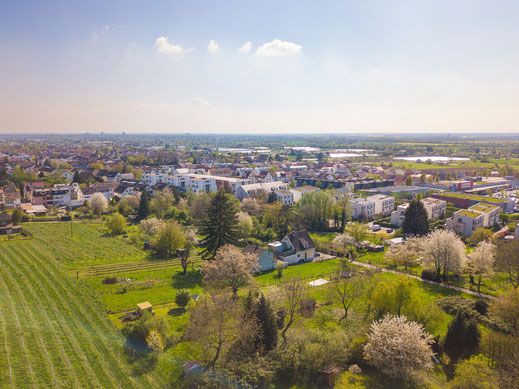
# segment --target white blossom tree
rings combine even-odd
[[[495,251],[496,247],[491,243],[487,241],[481,241],[476,247],[473,251],[469,254],[467,264],[467,268],[469,272],[477,277],[478,287],[477,291],[480,292],[480,287],[483,276],[490,275],[493,271],[493,267],[495,260]]]
[[[374,321],[371,326],[371,331],[368,342],[364,348],[364,358],[373,366],[385,374],[394,378],[407,379],[411,377],[413,373],[421,370],[428,369],[432,366],[431,359],[433,355],[431,347],[433,337],[424,331],[422,325],[412,321],[407,321],[406,316],[397,316],[387,315],[379,321]]]
[[[158,233],[161,229],[164,223],[164,222],[156,218],[148,218],[150,219],[145,219],[140,221],[139,225],[139,229],[143,232],[149,235],[154,235]]]
[[[457,273],[464,264],[466,259],[465,252],[465,246],[462,240],[452,231],[440,230],[435,230],[424,238],[422,255],[424,263],[434,269],[439,279],[443,272],[443,278],[447,279],[448,273],[451,272]]]
[[[230,288],[236,297],[239,288],[252,282],[252,273],[258,270],[258,264],[256,258],[251,255],[244,254],[238,249],[231,245],[225,245],[218,250],[214,260],[205,262],[201,267],[201,271],[204,276],[204,282],[211,287],[218,289],[223,289]]]
[[[356,243],[356,239],[353,236],[348,233],[341,233],[336,236],[333,240],[333,245],[338,248],[341,248],[343,252],[346,252],[346,248],[349,247],[355,247],[357,242]]]
[[[421,253],[422,247],[422,242],[423,242],[421,238],[412,238],[407,240],[401,245],[394,245],[389,248],[385,255],[386,259],[394,264],[394,266],[404,266],[407,273],[407,267],[415,263]]]
[[[92,195],[90,199],[89,205],[92,210],[94,214],[99,215],[106,212],[108,208],[108,202],[105,196],[101,193],[97,192]]]

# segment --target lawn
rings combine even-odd
[[[66,222],[54,222],[50,223],[26,223],[22,227],[33,234],[34,240],[51,249],[56,258],[68,269],[75,270],[82,267],[112,263],[141,261],[147,259],[147,253],[126,241],[123,237],[115,237],[107,236],[103,224],[98,223]]]
[[[0,387],[18,387],[88,388],[109,387],[155,387],[151,377],[136,375],[124,352],[124,339],[107,318],[102,307],[96,301],[89,290],[61,269],[58,260],[59,254],[43,240],[37,239],[2,243],[0,254],[0,356]]]

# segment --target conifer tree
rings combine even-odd
[[[262,294],[256,303],[254,313],[258,324],[259,330],[257,337],[257,342],[265,351],[269,351],[275,348],[278,340],[277,319],[274,313],[274,311],[269,300]]]
[[[148,194],[146,190],[144,190],[141,196],[138,211],[138,219],[140,220],[144,220],[150,213],[149,198]]]
[[[199,245],[203,248],[202,255],[203,259],[214,259],[218,249],[227,244],[236,244],[239,239],[238,222],[237,208],[233,198],[220,188],[212,199],[207,211],[207,216],[200,229],[200,234],[204,237]]]
[[[402,226],[402,229],[405,234],[412,234],[418,236],[426,235],[429,231],[429,225],[427,212],[424,207],[420,200],[415,199],[411,201],[411,202],[405,213],[405,215]]]
[[[479,345],[481,334],[475,317],[468,321],[462,313],[459,311],[449,325],[446,335],[443,342],[443,348],[453,364],[457,362],[459,358],[463,358],[470,357],[476,350]]]

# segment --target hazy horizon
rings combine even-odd
[[[519,133],[519,47],[515,41],[519,31],[516,19],[519,9],[518,2],[501,0],[492,2],[463,0],[455,2],[373,1],[275,2],[191,1],[142,3],[135,1],[73,3],[62,1],[40,3],[3,1],[0,17],[0,133],[104,133],[209,134],[317,134],[494,133]]]

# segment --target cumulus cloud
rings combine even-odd
[[[251,50],[252,46],[252,42],[250,41],[248,41],[242,46],[238,49],[238,52],[243,53],[249,53]]]
[[[295,43],[286,41],[282,41],[278,39],[274,39],[273,41],[265,43],[258,48],[255,54],[257,56],[282,56],[294,54],[298,53],[303,47]]]
[[[163,36],[156,38],[155,45],[156,49],[161,53],[166,54],[179,54],[191,52],[195,49],[193,48],[185,49],[180,45],[176,45],[169,43],[168,38],[164,36]]]
[[[207,48],[207,50],[211,53],[215,53],[217,52],[219,48],[219,44],[217,43],[213,40],[211,40],[208,45]]]

